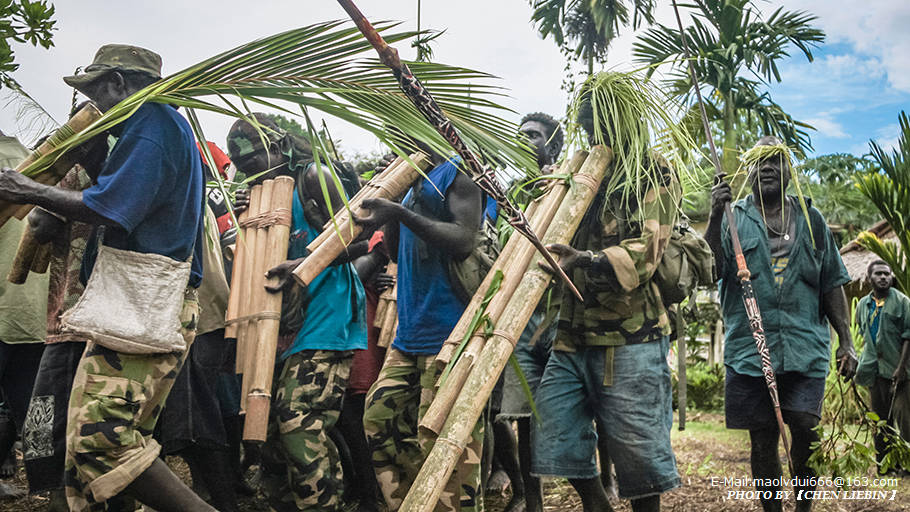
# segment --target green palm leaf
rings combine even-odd
[[[330,21],[292,30],[257,40],[212,57],[150,85],[113,107],[84,131],[71,137],[27,168],[23,173],[34,177],[66,151],[125,120],[146,102],[156,102],[209,111],[245,119],[256,125],[250,114],[254,107],[278,108],[292,114],[316,109],[371,132],[400,155],[405,155],[400,138],[385,128],[392,125],[441,154],[451,154],[451,149],[399,90],[396,80],[378,61],[366,57],[373,49],[350,22]],[[538,171],[532,152],[517,136],[517,126],[499,117],[512,112],[496,102],[504,96],[504,89],[487,84],[467,83],[472,80],[490,80],[492,75],[464,68],[433,63],[408,63],[414,71],[430,87],[439,103],[472,150],[486,158],[488,163],[501,163],[532,175]],[[395,23],[383,22],[376,25],[390,44],[417,36],[415,32],[390,32]]]

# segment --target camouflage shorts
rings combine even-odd
[[[263,452],[263,485],[272,510],[279,512],[304,510],[333,511],[341,509],[343,484],[341,462],[337,447],[328,435],[338,420],[354,354],[350,351],[305,350],[291,355],[281,365],[274,380],[268,435]]]
[[[378,482],[389,510],[398,510],[419,471],[435,440],[422,429],[418,429],[418,424],[435,397],[435,386],[441,371],[435,366],[435,356],[412,356],[394,349],[389,349],[379,376],[367,395],[364,425]],[[479,420],[463,453],[439,499],[435,511],[463,511],[484,510],[480,486],[480,458],[483,442],[483,422]]]
[[[153,355],[125,354],[89,342],[78,365],[69,402],[66,442],[65,479],[67,500],[71,511],[104,510],[103,502],[122,491],[154,462],[161,448],[151,436],[167,396],[184,361],[186,351]],[[194,338],[199,309],[195,290],[187,292],[181,314],[181,332],[189,348]]]

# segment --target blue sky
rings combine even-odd
[[[813,125],[817,131],[811,132],[812,143],[816,154],[838,153],[843,152],[862,154],[868,152],[868,141],[872,139],[889,146],[896,142],[899,128],[897,122],[899,110],[910,108],[910,93],[898,90],[889,83],[887,74],[878,59],[858,53],[849,43],[824,44],[814,55],[815,60],[811,63],[801,56],[789,60],[781,69],[783,82],[769,87],[772,98],[797,119]]]

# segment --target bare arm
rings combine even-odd
[[[21,174],[11,169],[2,169],[0,173],[0,199],[19,204],[34,204],[68,219],[95,225],[102,225],[119,226],[117,223],[99,214],[84,204],[82,191],[69,190],[40,184]]]
[[[823,295],[822,300],[822,306],[826,317],[839,337],[839,345],[836,354],[839,369],[842,376],[848,379],[855,375],[857,361],[851,333],[848,325],[849,309],[847,300],[842,286],[837,286]]]
[[[368,199],[363,201],[363,206],[372,211],[369,216],[354,220],[368,227],[398,222],[404,225],[424,241],[457,259],[463,259],[472,252],[475,241],[475,234],[480,225],[482,210],[481,194],[479,188],[466,176],[459,173],[445,194],[452,221],[444,221],[428,218],[409,210],[400,204],[383,199]],[[393,242],[390,231],[385,231],[390,247]]]

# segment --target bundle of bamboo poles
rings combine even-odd
[[[380,332],[377,344],[380,348],[386,348],[390,346],[394,338],[397,328],[397,283],[392,287],[387,289],[380,295],[377,306],[374,319],[373,326],[379,328]],[[391,261],[386,268],[386,273],[393,275],[397,275],[397,265]]]
[[[398,158],[370,181],[349,201],[349,207],[337,212],[324,228],[323,232],[307,246],[310,255],[293,271],[295,279],[301,284],[306,286],[338,257],[346,248],[362,231],[362,227],[351,220],[351,211],[356,215],[363,215],[367,210],[362,207],[363,200],[374,198],[395,199],[402,196],[412,184],[431,163],[429,157],[422,153],[416,153],[409,156],[415,167],[405,159]]]
[[[264,277],[267,271],[286,260],[289,243],[294,182],[292,177],[282,176],[254,186],[251,191],[249,208],[239,216],[241,234],[237,241],[226,322],[226,334],[237,339],[237,372],[242,374],[242,407],[246,412],[243,439],[253,441],[265,441],[271,395],[271,388],[276,355],[281,311],[282,293],[268,293],[264,287],[270,282]]]
[[[62,141],[66,140],[85,129],[101,117],[102,113],[92,103],[88,103],[52,134],[24,160],[17,166],[16,170],[22,172],[33,162],[59,145]],[[32,178],[37,182],[48,185],[55,185],[68,173],[75,163],[75,151],[70,151],[63,155],[46,170]],[[30,212],[34,205],[27,205],[13,204],[0,201],[0,226],[4,225],[13,216],[21,220]]]
[[[41,273],[47,272],[52,252],[52,242],[41,244],[35,238],[28,223],[26,222],[18,248],[6,280],[16,285],[25,283],[30,272]],[[78,176],[81,171],[80,165],[74,165],[57,185],[58,187],[70,190],[82,190],[81,182]]]
[[[400,509],[404,511],[430,511],[434,509],[441,493],[465,447],[494,387],[531,315],[549,285],[552,276],[538,266],[542,256],[533,252],[525,262],[521,240],[514,248],[508,264],[500,267],[504,275],[503,283],[497,295],[503,294],[505,303],[496,316],[494,332],[479,348],[462,387],[456,390],[456,397],[450,411],[441,413],[444,418],[437,440],[422,467]],[[584,161],[572,176],[576,186],[565,192],[548,225],[542,240],[546,244],[569,243],[594,197],[612,160],[612,151],[601,146],[595,146],[589,155],[577,155],[568,162],[566,170],[572,170],[569,166],[576,165],[579,158]],[[510,291],[505,282],[517,276],[518,283]],[[468,309],[462,318],[474,316],[477,305]],[[487,315],[494,312],[492,300],[487,307]],[[545,207],[547,199],[543,200],[537,211]],[[515,264],[520,258],[524,264]],[[453,378],[454,370],[446,382]],[[430,428],[422,423],[421,428]]]

